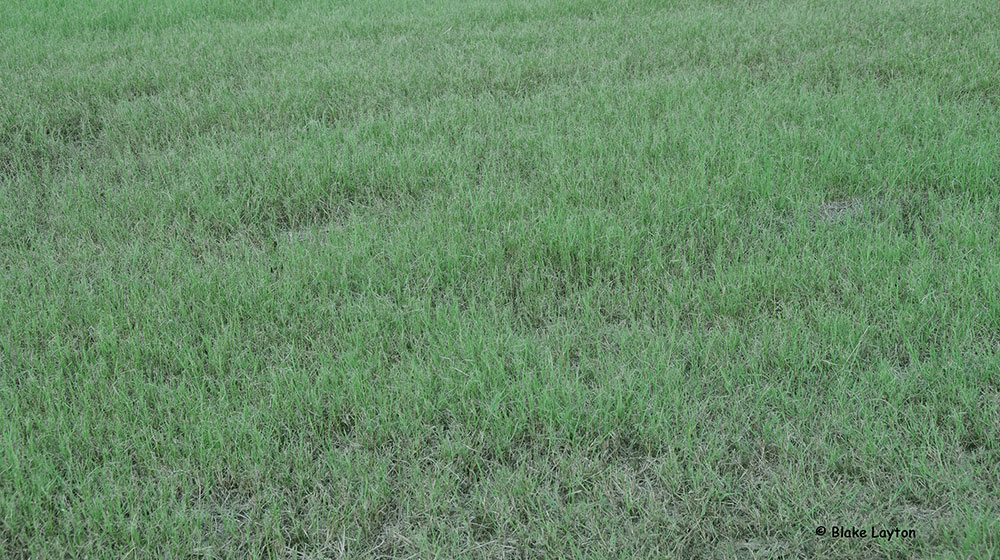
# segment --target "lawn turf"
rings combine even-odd
[[[692,558],[999,557],[1000,539],[1000,10],[988,0],[609,1],[25,0],[0,6],[0,556],[116,558]],[[913,538],[848,539],[814,535],[817,526],[914,530]]]

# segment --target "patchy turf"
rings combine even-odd
[[[0,409],[0,553],[7,557],[692,558],[997,557],[1000,549],[1000,18],[995,2],[902,1],[375,1],[369,2],[28,0],[0,4]],[[911,538],[834,538],[834,527],[914,530]]]

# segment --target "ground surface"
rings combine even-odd
[[[0,4],[0,554],[9,557],[144,557],[691,558],[996,557],[1000,552],[1000,19],[995,1],[400,1],[368,2],[27,0]],[[820,525],[913,529],[914,539],[837,539],[813,534]]]

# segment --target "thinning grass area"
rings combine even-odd
[[[989,1],[436,1],[379,2],[30,0],[0,4],[0,413],[0,554],[7,557],[692,558],[996,557],[1000,550],[1000,14]],[[914,529],[915,538],[849,539],[815,536],[816,526]]]

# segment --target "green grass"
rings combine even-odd
[[[1000,556],[1000,19],[996,2],[981,0],[741,1],[461,1],[28,0],[0,3],[0,419],[0,557],[535,558],[984,558]],[[817,525],[913,529],[911,539],[838,539],[813,534]]]

